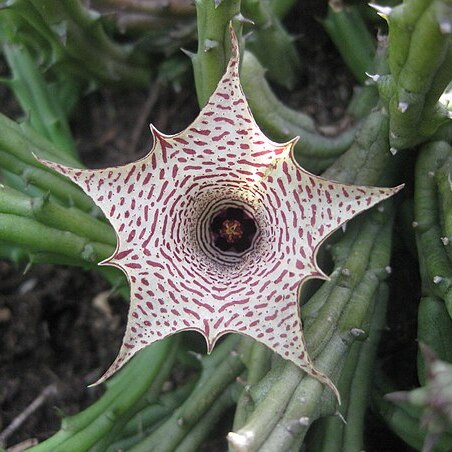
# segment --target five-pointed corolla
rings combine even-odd
[[[103,211],[117,233],[117,248],[114,255],[100,264],[117,266],[127,274],[131,289],[131,299],[126,332],[119,355],[99,382],[103,381],[120,368],[140,349],[169,335],[186,330],[196,330],[205,337],[209,353],[220,336],[231,332],[244,334],[266,345],[336,391],[329,378],[316,370],[310,360],[303,339],[298,300],[298,288],[308,278],[327,278],[317,265],[315,256],[320,245],[330,234],[354,216],[395,193],[397,189],[371,188],[345,185],[323,179],[305,171],[295,161],[292,153],[295,140],[281,144],[270,141],[259,129],[251,113],[239,81],[239,56],[236,39],[233,35],[232,54],[227,70],[205,108],[187,129],[175,135],[164,135],[151,126],[154,142],[152,151],[139,161],[123,166],[97,170],[75,169],[48,162],[42,162],[68,177],[82,188]]]

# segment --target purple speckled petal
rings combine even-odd
[[[155,147],[141,160],[121,167],[98,170],[78,170],[47,162],[43,163],[70,178],[84,190],[104,212],[118,235],[117,251],[101,265],[115,265],[127,273],[131,288],[131,301],[126,332],[118,357],[98,383],[108,378],[142,348],[169,335],[185,330],[195,330],[205,336],[209,353],[218,338],[229,332],[245,334],[261,342],[330,387],[338,395],[334,384],[311,364],[304,342],[297,295],[300,284],[310,277],[326,277],[318,267],[315,258],[318,247],[332,232],[356,215],[397,192],[400,187],[388,189],[350,186],[326,180],[306,172],[295,162],[292,151],[295,140],[282,144],[274,143],[263,134],[255,122],[241,88],[238,71],[239,63],[237,40],[232,32],[232,56],[226,72],[205,108],[187,129],[176,135],[164,135],[151,126]],[[213,217],[229,208],[239,209],[255,222],[257,231],[249,248],[240,252],[217,249],[210,228]]]

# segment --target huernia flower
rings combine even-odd
[[[119,355],[98,383],[102,382],[118,370],[140,349],[167,336],[186,330],[196,330],[205,337],[209,353],[219,338],[226,333],[244,334],[264,344],[337,392],[332,382],[313,366],[304,344],[298,299],[299,286],[309,278],[327,278],[316,264],[316,253],[321,243],[334,231],[354,216],[395,193],[398,189],[371,188],[346,185],[326,180],[306,172],[294,160],[293,147],[298,138],[281,144],[269,140],[258,127],[249,108],[239,80],[239,51],[235,35],[232,31],[232,55],[227,70],[207,104],[189,127],[176,135],[165,135],[151,126],[154,142],[151,152],[140,160],[123,166],[97,170],[69,168],[56,163],[42,162],[68,177],[82,188],[102,210],[117,233],[117,249],[111,257],[100,264],[117,266],[127,274],[132,289],[127,328]]]

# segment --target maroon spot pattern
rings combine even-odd
[[[395,193],[398,189],[371,188],[345,185],[325,180],[307,172],[294,161],[292,150],[296,139],[280,144],[270,141],[257,126],[241,88],[238,71],[239,63],[236,37],[232,36],[233,54],[226,72],[205,108],[187,129],[176,135],[164,135],[151,126],[154,142],[152,151],[141,160],[124,166],[97,170],[74,169],[48,162],[43,163],[68,177],[82,188],[101,208],[117,233],[117,251],[101,265],[119,266],[130,280],[131,300],[127,328],[119,356],[98,382],[104,381],[120,368],[140,349],[169,335],[185,330],[196,330],[205,337],[209,353],[220,336],[230,332],[245,334],[263,343],[336,391],[332,381],[313,367],[304,344],[297,294],[300,284],[310,277],[327,278],[317,265],[315,256],[320,245],[331,233],[354,216]],[[209,223],[216,214],[227,207],[243,208],[255,221],[258,229],[251,248],[241,255],[219,251],[211,243]]]

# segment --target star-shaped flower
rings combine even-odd
[[[371,188],[345,185],[323,179],[305,171],[294,161],[293,148],[297,138],[282,144],[272,142],[259,129],[248,106],[239,81],[239,55],[236,37],[232,34],[232,56],[226,72],[205,108],[187,129],[175,135],[164,135],[151,126],[154,142],[152,151],[141,160],[124,166],[97,170],[75,169],[48,162],[43,163],[73,180],[99,205],[117,233],[118,240],[116,252],[101,264],[117,266],[127,274],[131,288],[131,300],[126,332],[119,355],[99,382],[104,381],[120,368],[140,349],[169,335],[186,330],[196,330],[206,338],[208,353],[222,335],[233,332],[244,334],[263,343],[336,391],[330,379],[315,369],[310,360],[303,339],[298,300],[299,286],[309,278],[327,278],[317,265],[315,256],[320,245],[331,233],[354,216],[395,193],[398,189]]]

